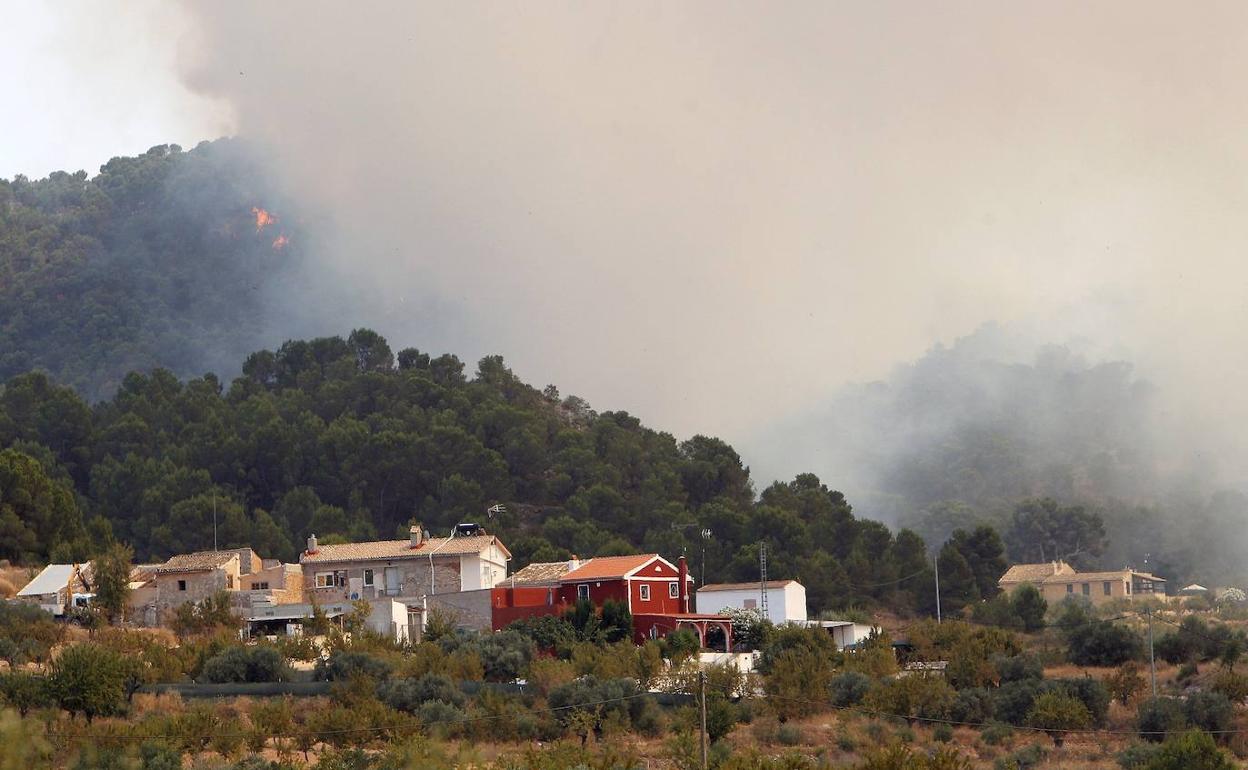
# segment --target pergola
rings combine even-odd
[[[636,616],[635,620],[644,623],[652,637],[681,628],[688,628],[698,636],[700,646],[705,649],[708,631],[716,628],[723,631],[727,652],[732,652],[732,618],[723,615],[695,613],[672,613],[670,614],[646,614]]]

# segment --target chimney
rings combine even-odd
[[[686,557],[681,555],[678,561],[679,582],[678,591],[680,603],[680,612],[685,613],[689,613],[688,579],[688,569]]]
[[[312,554],[317,553],[318,547],[317,540],[315,534],[311,534],[307,540],[307,553]]]
[[[413,549],[420,547],[423,541],[423,533],[419,524],[410,527],[409,531],[410,543],[410,547]]]

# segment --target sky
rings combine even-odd
[[[847,382],[870,380],[988,322],[1025,325],[1055,343],[1080,338],[1108,356],[1128,356],[1194,424],[1217,426],[1248,418],[1236,386],[1248,373],[1244,206],[1248,159],[1248,7],[1228,2],[1184,8],[1161,2],[941,3],[481,3],[380,5],[228,2],[16,5],[0,66],[21,76],[0,82],[0,95],[15,115],[0,146],[0,176],[85,168],[159,144],[238,134],[264,144],[276,172],[329,214],[322,256],[370,298],[366,306],[326,308],[323,331],[339,333],[367,322],[401,345],[474,357],[500,352],[523,379],[583,396],[598,408],[625,409],[681,438],[701,431],[728,438],[765,477],[802,471],[808,458],[751,453],[769,426],[815,409]]]

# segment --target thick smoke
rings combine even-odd
[[[465,355],[500,351],[525,378],[552,381],[605,407],[626,408],[676,433],[715,432],[737,442],[767,477],[815,467],[839,485],[853,468],[821,465],[819,453],[762,453],[747,440],[785,415],[808,414],[846,381],[870,381],[989,320],[1035,328],[1042,343],[1084,338],[1095,352],[1088,363],[1127,357],[1156,391],[1149,407],[1179,459],[1237,457],[1219,438],[1248,415],[1238,390],[1248,366],[1243,256],[1248,48],[1239,43],[1248,10],[1236,3],[1185,8],[1162,2],[1005,4],[791,3],[779,9],[746,3],[514,4],[381,4],[187,3],[193,31],[182,43],[185,83],[232,106],[236,131],[264,144],[275,169],[327,212],[322,255],[335,282],[347,282],[370,299],[364,306],[323,308],[326,332],[370,322],[398,342]],[[870,441],[870,435],[841,435],[828,441]],[[1013,357],[1032,361],[1033,345]]]

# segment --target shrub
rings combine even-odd
[[[1137,633],[1126,627],[1107,621],[1090,621],[1066,631],[1068,660],[1076,665],[1097,666],[1117,666],[1130,660],[1137,660],[1143,655],[1143,641]]]
[[[880,682],[871,690],[864,702],[869,709],[883,714],[903,717],[909,719],[949,719],[956,693],[941,677],[907,676]]]
[[[1156,755],[1160,747],[1153,743],[1133,743],[1118,753],[1115,758],[1118,765],[1125,770],[1140,770],[1148,765]]]
[[[480,655],[486,681],[505,682],[512,681],[520,677],[533,658],[536,649],[533,641],[524,635],[517,632],[505,631],[485,636],[480,642]]]
[[[21,671],[15,671],[5,674],[0,674],[0,699],[7,705],[17,710],[20,716],[26,716],[30,710],[49,704],[51,700],[48,684],[45,678]]]
[[[1104,683],[1112,699],[1119,701],[1124,706],[1144,687],[1145,682],[1137,663],[1131,661],[1121,665],[1115,672],[1105,678]]]
[[[997,759],[994,763],[994,770],[1025,770],[1039,766],[1044,759],[1046,753],[1044,747],[1038,744],[1032,744],[1019,749],[1008,756]]]
[[[127,660],[118,654],[94,644],[86,643],[66,648],[53,663],[48,682],[49,692],[61,708],[72,714],[82,713],[90,723],[95,716],[110,716],[122,713],[127,705],[127,681],[130,671]]]
[[[1184,712],[1190,724],[1207,732],[1214,733],[1229,730],[1234,713],[1233,704],[1223,694],[1209,691],[1203,691],[1191,694],[1184,703]]]
[[[439,701],[448,705],[459,707],[465,703],[465,697],[448,678],[433,674],[427,674],[415,679],[397,679],[384,682],[379,686],[377,695],[381,702],[393,709],[410,713],[416,713],[423,703],[430,701]]]
[[[1037,698],[1027,716],[1026,724],[1031,727],[1044,730],[1053,741],[1055,746],[1062,746],[1067,731],[1086,729],[1092,724],[1092,717],[1087,708],[1079,699],[1059,691],[1050,691],[1042,694]]]
[[[1043,667],[1039,659],[1030,655],[1022,655],[1008,656],[998,655],[993,658],[992,662],[1001,684],[1018,681],[1031,680],[1040,681],[1043,677]]]
[[[1220,671],[1213,680],[1211,687],[1213,691],[1221,693],[1234,703],[1241,703],[1248,695],[1248,676],[1229,671]]]
[[[990,724],[981,731],[980,736],[981,740],[986,744],[990,746],[998,746],[1008,741],[1013,735],[1013,728],[1008,724],[998,722]]]
[[[1180,702],[1172,698],[1161,697],[1142,702],[1137,711],[1137,729],[1141,737],[1149,741],[1160,742],[1166,738],[1167,734],[1181,731],[1187,728],[1186,715]]]
[[[236,646],[227,648],[205,662],[200,676],[204,681],[214,683],[241,683],[278,682],[288,680],[290,671],[281,653],[271,646]]]
[[[1167,739],[1144,767],[1148,770],[1233,770],[1236,766],[1232,759],[1220,748],[1208,734],[1198,731],[1190,731]]]
[[[871,680],[861,673],[850,671],[832,677],[829,683],[829,691],[831,703],[837,707],[845,707],[854,706],[862,702],[871,687]]]
[[[805,737],[802,731],[798,726],[791,724],[781,724],[776,732],[775,738],[778,743],[785,746],[796,746],[805,743]]]
[[[1024,680],[1004,685],[997,690],[995,697],[994,715],[996,720],[1009,724],[1021,724],[1030,710],[1034,701],[1041,691],[1040,684],[1031,680]]]
[[[933,729],[933,740],[943,743],[950,742],[954,736],[954,731],[952,726],[946,723],[939,723]]]
[[[1107,689],[1101,682],[1090,677],[1047,680],[1041,683],[1041,692],[1057,692],[1074,698],[1080,701],[1086,708],[1094,726],[1102,726],[1107,718],[1110,699]]]
[[[387,679],[394,668],[390,661],[368,653],[345,650],[335,650],[328,658],[318,661],[315,668],[315,676],[318,681],[346,681],[358,677],[381,681]]]
[[[993,718],[994,708],[993,693],[985,688],[969,688],[957,692],[951,708],[950,717],[953,721],[967,723],[983,723]]]

